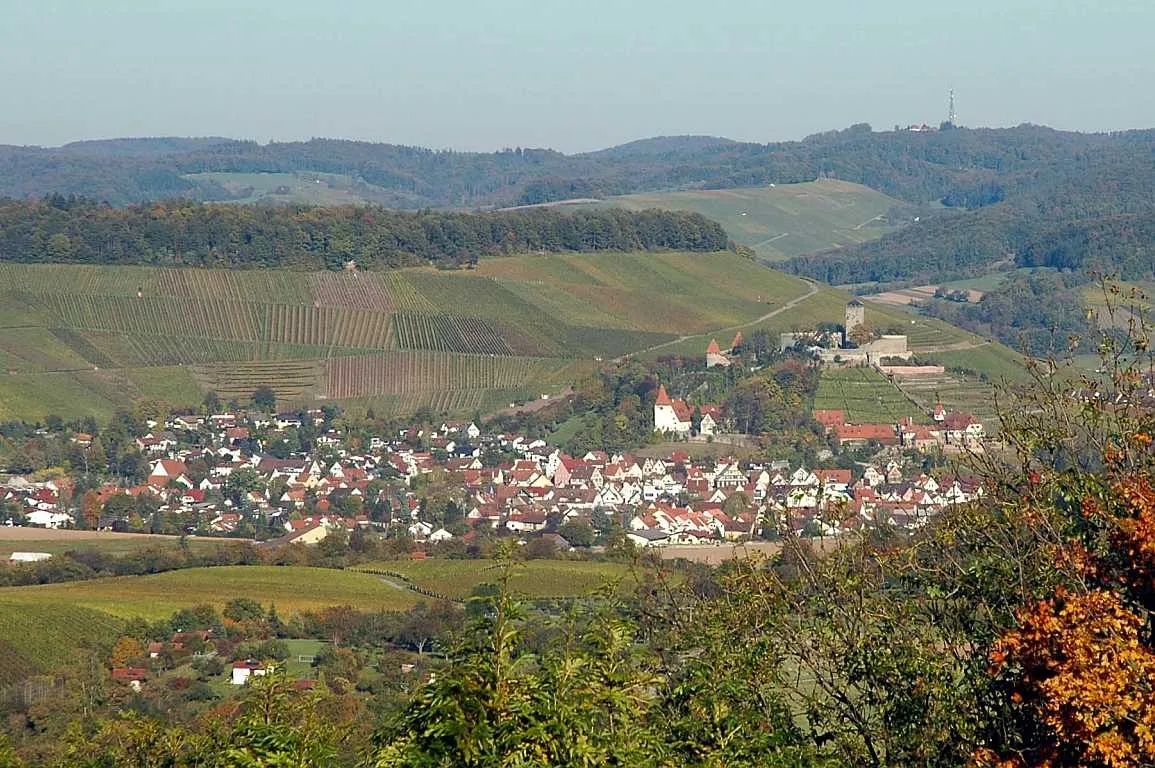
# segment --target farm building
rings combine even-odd
[[[53,556],[49,553],[37,552],[14,552],[9,556],[9,561],[13,563],[31,563],[44,561],[49,559]]]
[[[267,667],[258,662],[251,660],[239,661],[233,664],[231,676],[231,684],[238,686],[242,686],[249,682],[250,678],[254,676],[261,677],[275,670],[271,665]]]

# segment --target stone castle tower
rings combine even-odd
[[[845,309],[845,322],[844,320],[845,333],[848,335],[857,327],[865,325],[865,306],[859,299],[855,298],[848,303]]]

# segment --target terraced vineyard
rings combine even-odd
[[[0,264],[0,418],[107,415],[128,396],[153,398],[177,405],[196,403],[210,388],[226,399],[248,400],[258,386],[271,386],[285,406],[333,399],[399,413],[421,406],[458,413],[493,409],[560,390],[604,361],[638,353],[701,355],[712,333],[758,327],[772,330],[839,321],[846,295],[768,269],[732,253],[696,254],[663,252],[526,256],[484,260],[473,270],[404,269],[386,273],[261,271]],[[877,325],[910,323],[909,313],[870,307],[867,321]],[[915,319],[920,342],[949,332]],[[950,341],[972,338],[951,329]]]
[[[272,388],[278,399],[290,402],[300,402],[313,399],[324,394],[324,362],[320,360],[288,360],[284,361],[261,361],[241,363],[217,363],[195,366],[192,370],[194,379],[206,390],[216,391],[222,399],[234,399],[240,402],[246,401],[256,389],[265,386]]]
[[[938,402],[943,402],[950,410],[970,413],[982,421],[988,434],[997,434],[999,421],[997,412],[1000,399],[1005,407],[1008,401],[997,386],[968,375],[950,372],[936,375],[896,376],[895,383],[908,396],[921,405],[926,413]]]
[[[850,423],[876,423],[893,424],[906,417],[925,422],[927,411],[920,409],[897,388],[874,368],[825,369],[821,375],[819,388],[815,398],[815,409],[842,410]]]

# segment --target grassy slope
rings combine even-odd
[[[624,564],[577,561],[534,560],[517,566],[511,579],[511,586],[517,592],[532,597],[557,597],[582,596],[606,584],[629,578],[629,570]],[[453,598],[465,598],[480,584],[496,581],[499,576],[498,566],[492,560],[426,560],[422,561],[388,561],[367,565],[366,569],[386,571],[401,574],[416,585]]]
[[[0,589],[0,606],[75,607],[92,609],[123,618],[142,617],[153,620],[164,618],[182,608],[209,603],[220,609],[228,600],[239,596],[252,597],[266,603],[274,603],[283,615],[335,605],[349,605],[366,610],[402,610],[418,602],[415,594],[395,588],[368,574],[316,568],[257,566],[230,566],[224,567],[188,569],[153,575],[110,578],[70,583]]]
[[[0,687],[16,682],[30,675],[46,672],[69,662],[74,649],[85,644],[111,644],[120,632],[123,622],[107,613],[82,607],[46,603],[42,604],[0,598]]]
[[[698,212],[721,223],[734,240],[754,248],[762,259],[774,261],[821,250],[865,242],[880,237],[891,229],[878,219],[894,208],[905,204],[876,191],[853,183],[821,179],[815,182],[758,188],[639,194],[613,198],[609,203],[633,210],[656,208],[686,210]]]
[[[329,206],[348,204],[363,204],[370,201],[370,197],[362,193],[369,190],[369,185],[358,185],[349,175],[308,172],[277,173],[208,172],[193,174],[187,174],[183,177],[195,183],[207,182],[221,186],[237,198],[227,201],[236,204],[295,204]]]

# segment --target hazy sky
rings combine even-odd
[[[593,149],[652,135],[699,133],[762,141],[788,139],[864,121],[878,128],[946,118],[948,88],[956,88],[960,123],[973,126],[1036,122],[1069,129],[1104,130],[1155,126],[1154,0],[917,0],[481,0],[0,0],[0,143],[52,145],[83,138],[153,135],[222,135],[266,141],[326,136],[486,151],[506,146],[549,146],[568,151]]]

